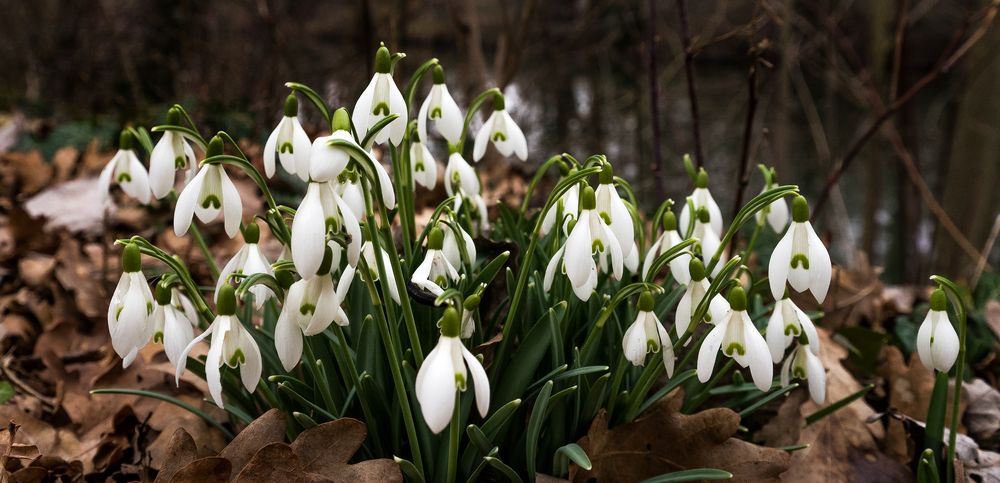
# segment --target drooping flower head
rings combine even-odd
[[[711,264],[711,260],[719,249],[721,245],[721,241],[719,233],[715,231],[711,222],[709,210],[703,207],[697,210],[692,236],[699,241],[701,252],[702,261],[706,266]],[[717,276],[723,265],[717,263],[712,270],[711,276]],[[728,251],[724,249],[719,259],[725,259]]]
[[[350,161],[350,154],[342,148],[328,143],[332,140],[342,140],[353,141],[353,137],[350,132],[350,119],[345,108],[338,108],[333,115],[331,125],[332,133],[327,136],[320,136],[313,143],[311,147],[311,155],[305,159],[305,163],[299,165],[299,173],[303,180],[318,182],[324,182],[333,181],[344,172]]]
[[[558,222],[562,229],[563,234],[568,235],[570,222],[577,219],[579,206],[580,184],[574,184],[567,189],[559,198],[554,206],[546,212],[541,225],[539,235],[543,236],[547,235],[552,228]],[[573,175],[577,170],[574,166],[565,173],[567,177]]]
[[[426,357],[418,372],[415,383],[416,394],[424,420],[433,433],[440,433],[450,422],[456,403],[456,393],[467,390],[467,382],[470,371],[475,391],[476,406],[480,415],[485,417],[489,408],[490,390],[489,381],[481,363],[460,341],[460,318],[456,309],[448,306],[439,324],[441,336],[436,346]]]
[[[697,216],[698,210],[704,208],[708,213],[712,229],[716,235],[723,233],[723,220],[720,208],[708,188],[709,182],[709,176],[705,170],[702,168],[696,176],[695,183],[695,188],[689,197],[693,204],[694,212],[686,202],[681,210],[680,219],[680,229],[681,233],[687,233],[689,226],[692,222],[692,218]]]
[[[485,154],[488,143],[492,143],[501,155],[508,157],[514,154],[523,161],[527,159],[527,146],[524,134],[505,109],[505,100],[501,94],[495,94],[494,99],[493,112],[480,129],[476,135],[473,152],[473,159],[478,162]]]
[[[308,136],[303,129],[297,116],[298,112],[298,102],[294,92],[289,94],[285,101],[283,116],[266,141],[263,154],[265,173],[268,178],[272,177],[275,172],[275,154],[287,173],[296,174],[304,180],[308,180],[308,171],[303,172],[302,168],[308,166],[312,147]]]
[[[460,109],[450,94],[444,79],[444,70],[440,65],[436,65],[433,70],[433,85],[427,97],[421,105],[418,116],[418,125],[419,140],[428,140],[427,127],[427,120],[434,121],[434,126],[439,134],[450,144],[457,144],[461,137],[464,121]]]
[[[227,263],[220,272],[216,287],[216,300],[221,286],[232,282],[228,279],[233,275],[241,275],[248,276],[261,273],[273,275],[273,270],[266,256],[262,253],[258,244],[260,235],[259,226],[254,222],[250,222],[243,231],[244,244]],[[267,299],[276,295],[265,285],[258,284],[250,288],[250,292],[254,295],[254,306],[259,310]]]
[[[151,314],[151,323],[153,327],[153,341],[162,343],[168,359],[175,368],[180,362],[180,356],[183,350],[194,338],[193,328],[194,322],[184,312],[172,304],[172,290],[170,286],[161,282],[157,286],[155,293],[155,299],[156,303]]]
[[[293,219],[291,241],[292,259],[298,272],[304,276],[316,273],[322,264],[328,234],[344,234],[347,238],[347,247],[348,263],[355,268],[359,260],[363,241],[360,225],[349,206],[338,196],[329,182],[310,182],[306,193],[299,206]]]
[[[147,171],[138,158],[133,148],[134,138],[130,130],[126,129],[121,132],[118,151],[105,166],[100,175],[98,184],[107,197],[107,191],[113,183],[118,184],[124,192],[141,203],[146,204],[150,201],[150,189]]]
[[[766,221],[775,233],[781,233],[787,225],[789,221],[788,207],[784,198],[779,198],[757,213],[756,217],[758,225],[763,225]],[[766,168],[761,165],[761,169],[765,172],[765,183],[761,193],[765,192],[776,186],[776,174],[773,168]]]
[[[374,247],[370,241],[365,241],[362,247],[362,256],[368,269],[366,275],[363,271],[357,272],[363,277],[368,276],[373,281],[379,281],[380,279]],[[384,248],[378,247],[381,255],[383,267],[386,272],[387,276],[391,281],[387,283],[390,296],[398,305],[400,301],[399,289],[395,280],[395,273],[391,264],[390,256]]]
[[[411,175],[414,181],[418,184],[429,190],[433,190],[437,181],[437,164],[432,154],[425,144],[421,141],[422,137],[412,136],[409,155],[410,159]]]
[[[774,308],[766,329],[766,339],[774,363],[780,363],[785,350],[796,337],[805,336],[815,355],[819,353],[820,343],[815,326],[811,320],[786,294],[786,297],[776,301]]]
[[[745,290],[738,286],[730,290],[728,299],[731,310],[706,336],[698,353],[697,373],[699,381],[703,383],[708,382],[713,373],[717,353],[721,350],[724,355],[733,359],[742,367],[749,367],[755,385],[762,391],[770,390],[773,378],[772,358],[764,338],[757,330],[746,310],[747,306]]]
[[[711,283],[707,278],[704,265],[700,259],[689,257],[687,272],[690,274],[690,279],[685,291],[678,302],[674,327],[679,339],[686,333],[694,330],[692,323],[696,325],[702,320],[692,321],[694,313],[707,295]],[[717,294],[709,301],[709,307],[703,319],[707,322],[717,324],[725,318],[726,314],[730,309],[729,305],[722,295]]]
[[[826,375],[817,351],[813,348],[811,343],[800,343],[792,353],[785,359],[780,371],[780,382],[782,386],[787,386],[792,378],[807,380],[810,395],[815,404],[821,404],[825,401],[826,383]]]
[[[544,284],[546,291],[550,288],[555,272],[561,263],[575,293],[581,301],[588,301],[597,283],[598,267],[602,272],[609,273],[614,279],[621,279],[624,260],[618,240],[605,220],[598,214],[595,193],[591,187],[587,186],[582,189],[580,215],[570,232],[564,246],[555,253],[546,270]]]
[[[359,136],[363,137],[374,124],[391,114],[400,116],[392,121],[374,137],[374,143],[383,144],[388,140],[397,147],[402,141],[408,121],[406,102],[392,78],[391,69],[392,65],[390,52],[383,44],[378,49],[375,58],[375,73],[371,81],[358,99],[352,114],[352,119]]]
[[[174,187],[176,174],[178,170],[188,169],[186,181],[190,181],[197,172],[197,162],[193,151],[189,143],[181,133],[167,130],[154,147],[150,155],[149,182],[152,195],[157,199],[161,199],[167,196]],[[177,107],[173,107],[168,110],[166,124],[171,125],[180,125],[180,111]]]
[[[613,169],[610,163],[605,163],[600,174],[598,187],[595,192],[597,212],[609,227],[617,240],[622,252],[623,258],[628,259],[635,244],[635,237],[633,220],[629,209],[619,195],[615,187]]]
[[[467,339],[471,337],[475,331],[476,327],[475,321],[473,317],[481,302],[481,296],[479,292],[475,292],[466,298],[463,302],[463,308],[461,324],[461,332],[460,337],[463,339]]]
[[[639,297],[637,318],[626,331],[623,338],[622,345],[625,356],[634,366],[644,365],[647,353],[654,353],[662,350],[662,361],[669,378],[673,374],[675,359],[673,348],[669,335],[653,311],[654,307],[654,300],[651,292],[645,291]]]
[[[823,303],[831,281],[832,269],[829,253],[809,222],[809,208],[806,199],[801,196],[795,196],[792,205],[793,222],[776,246],[769,261],[768,274],[772,294],[776,300],[782,298],[786,282],[799,293],[809,289],[818,302]]]
[[[948,372],[956,361],[959,353],[960,345],[959,338],[949,318],[947,311],[947,297],[941,288],[934,291],[931,297],[929,310],[918,331],[916,343],[917,351],[923,365],[936,371],[943,372]]]
[[[668,209],[664,214],[662,220],[663,233],[646,253],[642,269],[642,278],[646,279],[653,262],[656,258],[683,241],[677,230],[677,222],[676,217],[672,211]],[[682,285],[688,285],[691,279],[689,271],[689,264],[691,257],[687,252],[675,257],[669,261],[670,272],[674,279]]]
[[[178,198],[173,222],[175,234],[182,237],[189,229],[193,215],[204,223],[209,223],[222,214],[227,235],[232,238],[238,232],[242,218],[242,202],[238,191],[221,164],[205,164],[185,187]],[[223,142],[220,136],[214,136],[208,145],[206,157],[210,157],[223,154]]]
[[[439,297],[450,284],[458,281],[459,275],[455,267],[443,251],[445,235],[441,228],[435,226],[430,231],[427,237],[427,250],[423,261],[414,271],[411,278],[413,284]]]
[[[150,316],[153,310],[153,295],[141,270],[140,250],[135,244],[129,243],[123,248],[122,261],[123,274],[112,295],[108,310],[108,326],[114,350],[123,360],[123,367],[128,367],[136,357],[140,349],[148,343],[153,334],[153,326]]]

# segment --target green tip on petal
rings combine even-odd
[[[592,187],[586,185],[582,192],[581,199],[582,209],[587,210],[591,210],[596,209],[596,198],[595,193]]]
[[[477,309],[480,304],[481,300],[480,295],[476,294],[472,294],[464,300],[463,306],[465,310],[469,310],[469,311]]]
[[[375,73],[389,73],[391,69],[391,54],[384,44],[381,44],[376,53],[375,60]]]
[[[166,124],[171,125],[179,125],[181,118],[181,114],[179,109],[175,107],[171,107],[167,112],[166,120]]]
[[[640,296],[638,303],[638,310],[642,312],[651,312],[654,307],[654,297],[650,291],[644,291]]]
[[[460,319],[457,310],[453,307],[448,307],[445,311],[443,316],[439,324],[442,336],[449,337],[458,337],[460,333]]]
[[[141,271],[141,261],[139,248],[135,243],[130,243],[124,246],[122,257],[122,267],[124,272],[129,273]]]
[[[610,163],[606,163],[602,166],[602,170],[599,177],[599,184],[612,184],[614,175],[613,168]]]
[[[697,174],[695,182],[695,188],[708,188],[709,179],[706,171],[702,167]]]
[[[260,229],[256,222],[252,221],[247,225],[243,231],[243,235],[245,243],[250,244],[258,244],[260,237]]]
[[[128,129],[123,129],[120,134],[119,143],[119,149],[126,150],[130,150],[133,148],[133,144],[134,138],[132,132]]]
[[[345,131],[350,131],[350,116],[345,108],[341,107],[336,110],[333,115],[331,125],[332,131],[344,130]]]
[[[216,306],[218,316],[231,316],[236,314],[236,303],[235,290],[233,286],[228,284],[223,284],[218,293]]]
[[[692,257],[689,263],[689,270],[692,281],[700,281],[706,278],[705,268],[701,260],[696,257]]]
[[[663,216],[662,223],[663,229],[668,231],[677,229],[677,224],[676,215],[670,210],[666,210]]]
[[[288,95],[285,101],[284,106],[284,117],[296,117],[298,110],[298,102],[294,92],[293,92]]]
[[[702,223],[710,223],[710,215],[708,211],[705,207],[698,208],[697,215],[698,221]]]
[[[324,256],[320,266],[316,274],[319,275],[324,275],[329,274],[332,268],[333,257],[333,253],[330,247],[326,245],[324,253]]]
[[[444,231],[440,227],[436,226],[432,228],[428,236],[428,241],[427,245],[428,249],[437,250],[441,250],[443,246]]]
[[[503,95],[498,93],[494,96],[493,101],[493,107],[494,111],[501,111],[505,110],[505,100]]]
[[[219,135],[215,135],[209,142],[206,151],[206,158],[220,155],[224,153],[224,141]]]
[[[947,298],[945,293],[942,289],[938,288],[932,294],[930,298],[930,309],[936,311],[945,311],[947,308]]]
[[[801,223],[808,221],[810,215],[808,202],[802,195],[798,195],[793,199],[792,206],[792,217],[794,222]]]
[[[433,73],[433,83],[437,85],[445,83],[444,70],[442,66],[439,64],[434,66]]]
[[[164,283],[159,283],[156,287],[155,294],[155,298],[156,302],[160,305],[166,305],[170,304],[172,294],[169,285]]]
[[[746,294],[743,288],[738,286],[730,290],[728,296],[728,300],[733,311],[745,311],[747,306]]]

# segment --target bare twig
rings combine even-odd
[[[689,26],[685,0],[677,0],[678,12],[680,24],[682,45],[684,53],[684,64],[687,83],[693,133],[695,162],[697,167],[704,166],[703,153],[701,143],[699,115],[695,79],[693,69],[693,58],[694,52],[691,45],[690,31]]]
[[[648,0],[648,45],[647,49],[648,57],[648,77],[650,93],[650,108],[652,139],[652,162],[650,169],[652,175],[656,200],[663,199],[665,195],[661,172],[662,166],[660,136],[659,86],[657,81],[658,69],[656,54],[656,44],[657,40],[656,27],[657,18],[656,11],[656,4],[658,0]]]
[[[744,130],[744,134],[741,151],[734,204],[731,214],[738,212],[742,204],[743,192],[748,184],[750,175],[749,168],[749,163],[751,140],[753,129],[753,122],[758,102],[756,90],[757,70],[756,58],[750,68],[747,82],[749,94],[748,95],[748,107]]]
[[[860,152],[863,147],[889,118],[909,102],[926,86],[948,71],[959,60],[984,36],[991,26],[1000,6],[1000,0],[994,0],[981,15],[977,15],[972,18],[980,17],[979,24],[976,30],[954,50],[946,49],[947,54],[943,58],[933,69],[918,80],[904,93],[898,98],[891,102],[869,125],[851,145],[844,155],[835,165],[829,175],[822,191],[813,210],[814,219],[820,215],[833,187]],[[960,31],[964,31],[967,21]]]
[[[995,220],[989,236],[981,252],[983,255],[977,263],[975,273],[969,285],[975,289],[982,274],[987,267],[988,258],[1000,234],[1000,215],[998,215]]]

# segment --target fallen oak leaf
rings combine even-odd
[[[177,472],[183,467],[195,460],[197,456],[197,447],[195,441],[187,431],[182,428],[177,428],[167,444],[163,460],[163,465],[153,483],[161,483],[170,481]]]
[[[179,469],[169,481],[171,483],[228,483],[232,469],[232,465],[229,460],[221,457],[206,457],[191,462]]]
[[[403,482],[402,474],[397,464],[391,459],[384,458],[363,461],[353,465],[348,463],[351,458],[363,444],[367,434],[367,427],[360,421],[349,418],[340,419],[324,423],[302,431],[290,447],[300,459],[303,470],[320,475],[336,482]]]
[[[260,449],[272,443],[284,442],[287,423],[285,414],[277,409],[271,409],[252,422],[244,429],[220,452],[219,457],[223,458],[230,462],[234,474],[238,474]]]
[[[236,477],[233,483],[266,483],[280,481],[293,481],[297,483],[328,483],[334,481],[319,474],[306,471],[302,468],[303,462],[287,443],[272,443],[260,449]]]

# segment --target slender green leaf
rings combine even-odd
[[[488,456],[483,458],[488,464],[499,471],[511,482],[518,483],[522,483],[523,481],[517,473],[517,472],[498,458]]]
[[[400,468],[401,472],[405,475],[407,481],[419,483],[423,483],[425,481],[423,476],[413,463],[409,460],[394,456],[393,459]]]
[[[705,480],[721,480],[730,479],[734,476],[726,471],[717,469],[705,468],[700,468],[670,473],[647,479],[642,481],[642,483],[660,483],[681,482]]]
[[[218,429],[230,440],[234,437],[233,433],[220,423],[206,413],[195,407],[185,402],[171,396],[149,391],[137,389],[104,388],[91,390],[89,394],[116,394],[135,395],[157,399],[173,404],[186,410],[200,417],[212,426]]]
[[[15,395],[15,391],[12,385],[7,381],[0,381],[0,404],[4,404],[11,399]]]
[[[797,383],[792,383],[761,398],[753,404],[739,412],[739,416],[743,418],[747,417],[761,407],[779,397],[786,394],[792,390],[796,389],[800,385]]]
[[[584,470],[588,471],[592,469],[592,463],[585,451],[577,443],[571,443],[557,449],[555,454],[557,459],[562,456],[567,458],[571,461],[579,466]],[[554,461],[554,467],[559,467],[558,463]]]
[[[858,391],[826,407],[820,409],[805,417],[806,425],[810,425],[833,413],[854,401],[862,397],[874,387],[874,384],[869,384]]]
[[[525,448],[526,446],[526,457],[528,474],[533,476],[536,472],[536,461],[539,438],[549,402],[549,398],[554,384],[552,381],[548,381],[541,389],[532,409],[527,426]]]

